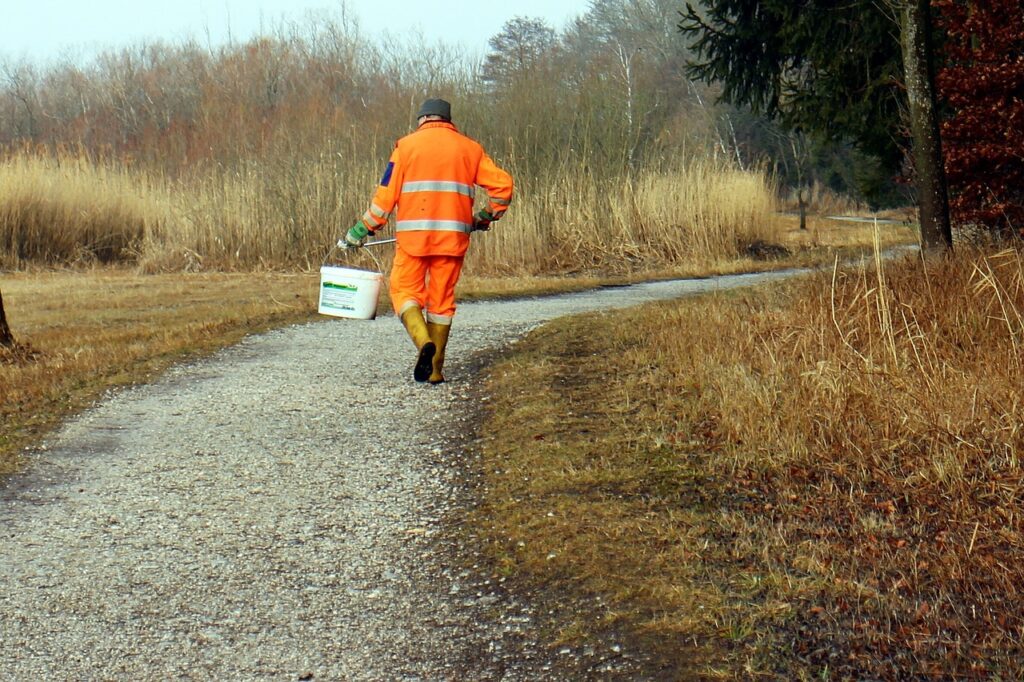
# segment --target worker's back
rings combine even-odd
[[[458,132],[450,122],[427,122],[415,132],[399,140],[397,150],[401,175],[397,179],[398,205],[396,219],[396,231],[399,244],[410,255],[463,255],[468,247],[473,221],[473,205],[478,172],[484,153],[481,145]]]

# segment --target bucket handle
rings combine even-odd
[[[336,244],[332,247],[326,255],[322,265],[326,265],[330,261],[332,256],[339,248],[344,251],[348,251],[355,250],[356,247],[350,247],[343,238],[338,240]],[[364,247],[395,243],[397,238],[389,238],[366,243],[362,245]],[[372,250],[365,252],[370,256],[377,268],[378,272],[383,273],[383,268],[377,257],[373,254]]]

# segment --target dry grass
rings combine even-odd
[[[635,177],[594,178],[583,167],[566,169],[555,177],[522,182],[513,211],[472,253],[468,265],[484,272],[561,273],[598,270],[620,273],[673,265],[705,265],[738,257],[747,243],[775,237],[773,215],[775,204],[770,184],[762,174],[741,172],[727,167],[695,162],[684,169],[664,172],[646,171]]]
[[[782,202],[786,211],[798,212],[800,203],[800,196],[802,195],[805,207],[808,212],[823,215],[865,215],[870,213],[868,207],[855,201],[848,196],[840,194],[816,181],[811,186],[800,189],[790,189]]]
[[[478,521],[487,527],[498,570],[551,588],[602,599],[598,613],[574,614],[568,599],[559,618],[571,637],[626,629],[641,636],[679,676],[886,679],[987,676],[1018,677],[1024,672],[1024,620],[1018,606],[1024,575],[1022,392],[1024,384],[1024,267],[1019,251],[967,253],[925,266],[914,259],[885,269],[844,269],[764,292],[733,294],[564,321],[536,333],[489,381],[496,400],[486,430],[496,436],[484,448],[489,497]]]
[[[143,275],[139,270],[102,269],[50,272],[31,271],[5,276],[2,284],[16,337],[41,353],[16,356],[8,353],[0,366],[3,426],[0,430],[0,472],[13,466],[12,453],[71,411],[97,396],[105,387],[140,381],[178,357],[233,343],[241,334],[311,316],[315,305],[316,273],[290,276],[271,272],[253,275],[225,274]],[[820,258],[823,252],[816,246],[790,257],[762,260],[740,257],[614,274],[561,277],[528,275],[489,277],[469,273],[461,279],[457,293],[460,300],[531,296],[583,290],[606,284],[622,284],[642,280],[722,274],[806,264]],[[53,252],[73,253],[83,234],[74,230],[73,212],[65,205],[38,203],[37,221],[67,226],[67,231],[54,230]],[[345,254],[335,253],[330,262],[350,267],[389,270],[390,247],[378,250]],[[109,215],[139,215],[143,226],[153,216],[131,202],[139,214],[123,209],[111,198]],[[273,297],[268,301],[253,295],[252,281],[265,282]],[[380,303],[381,311],[389,309],[386,288]],[[478,235],[475,249],[493,236]],[[78,257],[79,263],[95,257]]]
[[[779,214],[773,217],[775,240],[793,252],[802,250],[823,251],[866,247],[871,248],[874,242],[876,226],[873,222],[853,222],[836,220],[822,215],[807,215],[807,230],[799,230],[799,217]],[[918,230],[916,225],[912,225],[908,215],[899,217],[899,223],[878,223],[877,227],[880,244],[884,248],[905,244],[916,244],[918,240]]]
[[[378,162],[382,165],[388,153],[383,149],[357,155],[336,139],[320,156],[275,157],[241,162],[232,171],[219,166],[195,169],[191,177],[175,180],[108,162],[96,163],[72,154],[49,156],[25,152],[0,163],[0,266],[19,267],[34,263],[122,262],[138,264],[145,272],[286,268],[317,269],[333,244],[366,208],[376,183]],[[747,243],[775,238],[773,191],[765,175],[695,162],[684,169],[597,178],[581,168],[568,168],[549,179],[522,177],[513,166],[519,188],[512,212],[487,235],[479,238],[467,261],[467,271],[480,276],[563,274],[596,270],[623,273],[654,267],[704,265],[739,257]]]
[[[326,153],[318,157],[247,162],[231,172],[218,166],[177,182],[150,172],[132,170],[114,162],[94,162],[75,154],[45,155],[23,152],[0,163],[0,267],[17,268],[33,264],[132,263],[147,272],[284,268],[317,269],[337,239],[364,210],[375,181],[369,164],[345,163],[342,168],[337,154]]]
[[[131,251],[149,234],[157,231],[172,218],[171,206],[167,192],[156,188],[144,175],[132,175],[125,170],[92,163],[78,156],[64,155],[54,160],[35,155],[19,155],[0,163],[0,266],[16,266],[28,263],[84,263],[121,261],[131,256]]]

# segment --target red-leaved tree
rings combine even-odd
[[[944,65],[936,77],[940,96],[948,103],[952,114],[942,125],[945,164],[951,195],[951,212],[955,223],[980,225],[997,231],[1024,234],[1024,4],[1019,0],[935,0],[934,5],[947,36]]]

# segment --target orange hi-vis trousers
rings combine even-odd
[[[438,324],[450,324],[455,313],[455,289],[463,264],[463,257],[442,255],[422,256],[413,256],[407,253],[399,246],[396,250],[390,280],[390,294],[395,311],[399,316],[413,306],[425,307],[427,312],[426,320]]]

